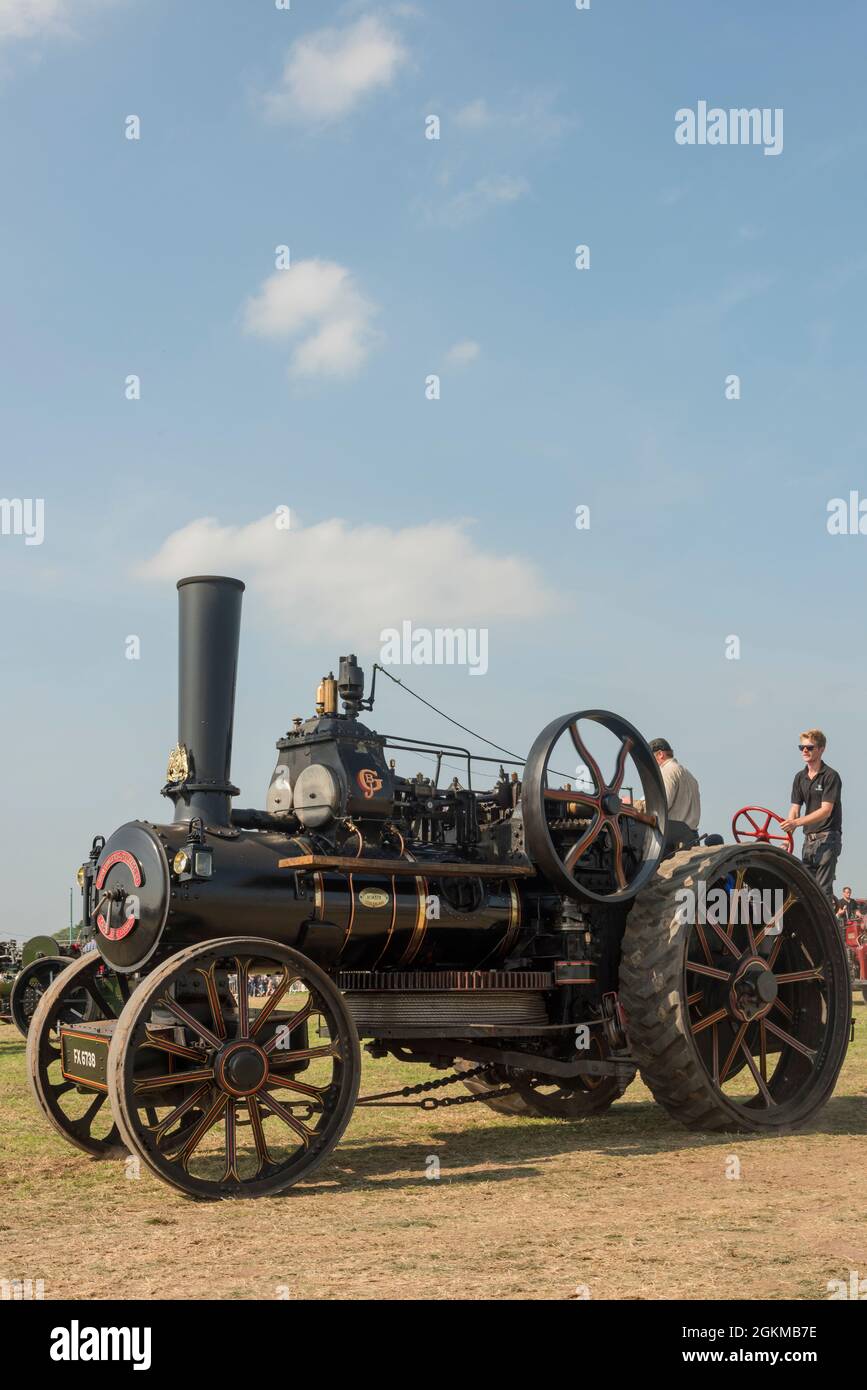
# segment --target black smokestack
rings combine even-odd
[[[166,794],[175,799],[175,821],[200,816],[206,824],[229,825],[231,812],[230,796],[239,794],[230,779],[233,724],[243,582],[233,578],[214,576],[195,576],[179,580],[179,702],[178,749],[173,757],[175,772],[170,769]]]

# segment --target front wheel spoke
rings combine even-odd
[[[696,962],[686,960],[686,967],[687,971],[723,981],[728,981],[730,977],[728,972]]]
[[[257,1177],[262,1173],[265,1168],[274,1166],[273,1160],[268,1148],[257,1100],[254,1096],[249,1096],[246,1102],[258,1160]]]
[[[279,1060],[281,1063],[302,1060],[332,1057],[342,1061],[339,1041],[317,1047],[281,1053]]]
[[[107,1100],[107,1095],[104,1091],[95,1095],[93,1100],[84,1113],[75,1123],[75,1127],[89,1134],[91,1126],[97,1115]]]
[[[299,977],[291,976],[288,967],[284,963],[279,985],[275,987],[274,993],[270,996],[254,1018],[250,1030],[250,1036],[255,1037],[267,1019],[275,1009],[293,980]]]
[[[219,997],[219,992],[216,980],[216,962],[212,962],[208,968],[196,967],[197,972],[201,975],[204,981],[210,1008],[214,1032],[220,1039],[226,1039],[227,1032]]]
[[[238,1036],[243,1038],[249,1036],[249,981],[250,959],[236,957],[235,962],[237,971],[238,993]]]
[[[224,1111],[230,1099],[226,1094],[220,1094],[209,1109],[178,1153],[177,1158],[184,1170],[188,1172],[188,1163],[198,1145],[207,1132],[217,1123]]]
[[[213,1081],[214,1075],[213,1067],[194,1071],[169,1073],[161,1076],[144,1078],[134,1082],[134,1091],[138,1094],[145,1094],[171,1086],[200,1083]]]
[[[783,1041],[811,1060],[815,1059],[816,1053],[816,1049],[809,1047],[791,1034],[766,1018],[765,1022],[768,1030]]]
[[[748,1026],[748,1022],[743,1022],[740,1026],[725,1062],[720,1071],[720,1085],[724,1082],[744,1039]]]
[[[260,1092],[258,1096],[259,1102],[279,1118],[299,1136],[305,1149],[309,1146],[315,1132],[306,1126],[299,1120],[283,1105],[265,1092]]]
[[[168,1038],[162,1038],[146,1029],[143,1046],[152,1047],[161,1051],[193,1061],[199,1062],[203,1059],[201,1052],[195,1049],[181,1045]]]
[[[226,1183],[232,1181],[239,1184],[240,1178],[238,1170],[236,1101],[230,1098],[226,1107],[225,1118],[225,1167],[222,1181]]]
[[[721,1008],[701,1019],[691,1025],[691,1030],[694,1035],[702,1031],[708,1027],[715,1025],[728,1017],[728,1010]]]
[[[164,994],[160,1001],[160,1006],[175,1016],[179,1023],[198,1034],[202,1041],[207,1042],[208,1046],[219,1050],[222,1046],[222,1038],[220,1038],[190,1013],[169,994]]]
[[[278,1043],[281,1036],[287,1038],[309,1019],[314,1010],[312,998],[304,1007],[285,1021],[279,1020],[275,1034],[263,1044],[263,1051],[270,1055],[275,1050],[283,1055],[284,1049],[278,1047]]]
[[[204,1024],[195,1018],[169,995],[164,995],[159,1002],[160,1006],[165,1008],[182,1023],[193,1031],[213,1049],[219,1050],[222,1044],[222,1040]]]
[[[203,1084],[194,1093],[172,1111],[161,1121],[157,1120],[157,1124],[149,1124],[148,1128],[152,1130],[155,1139],[158,1145],[162,1147],[162,1141],[171,1127],[190,1110],[200,1104],[209,1093],[210,1089],[209,1085]]]
[[[107,1018],[116,1018],[118,1014],[117,1007],[103,991],[94,978],[83,982],[85,991],[101,1011],[103,1016]]]
[[[264,1084],[266,1088],[272,1086],[291,1090],[323,1104],[328,1087],[319,1087],[306,1083],[297,1081],[292,1078],[285,1078],[270,1072]]]

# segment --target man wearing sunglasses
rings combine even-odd
[[[805,835],[801,861],[811,870],[819,886],[832,900],[835,869],[842,845],[841,777],[822,760],[827,740],[820,729],[812,729],[801,735],[799,745],[804,765],[794,779],[792,790],[792,802],[788,818],[783,821],[783,829],[791,831],[802,826]],[[805,808],[804,815],[800,815],[801,805]]]

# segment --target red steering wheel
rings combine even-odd
[[[782,843],[787,853],[793,853],[794,845],[793,835],[789,830],[778,834],[771,833],[770,828],[773,823],[782,826],[783,818],[767,808],[755,806],[747,806],[740,809],[732,819],[732,832],[737,843],[752,840],[767,843]],[[746,823],[738,826],[742,816]]]

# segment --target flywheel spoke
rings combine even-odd
[[[571,848],[565,858],[564,865],[568,872],[572,873],[577,863],[595,841],[606,822],[605,818],[600,813],[591,827]]]
[[[605,784],[599,767],[592,755],[586,747],[578,730],[577,723],[569,724],[569,731],[573,744],[583,763],[589,771],[593,780],[597,792],[601,794]]]
[[[614,776],[609,789],[618,793],[624,778],[627,759],[633,748],[633,740],[628,736],[622,740],[616,763]]]

